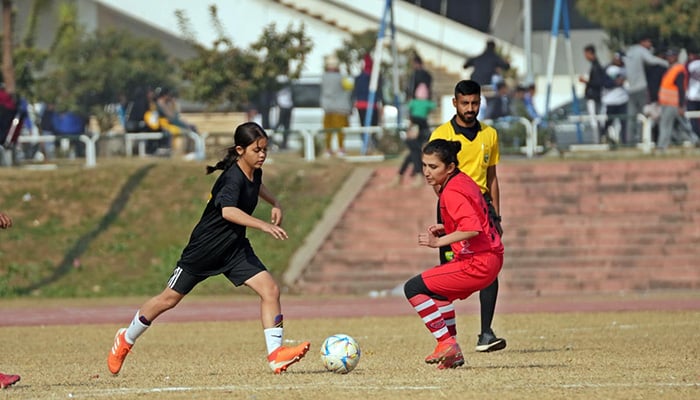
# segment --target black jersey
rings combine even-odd
[[[253,213],[258,201],[259,192],[262,181],[262,169],[254,169],[253,180],[249,180],[236,163],[221,174],[213,186],[210,199],[206,206],[201,218],[191,234],[189,242],[182,253],[178,266],[195,275],[206,276],[216,275],[234,266],[244,250],[251,247],[246,237],[246,227],[226,220],[222,216],[222,207],[237,207],[249,215]]]

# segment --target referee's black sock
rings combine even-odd
[[[481,313],[481,333],[489,333],[493,334],[491,327],[495,312],[495,309],[499,285],[497,277],[493,283],[486,288],[482,289],[479,294]]]

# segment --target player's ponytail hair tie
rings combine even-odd
[[[262,127],[256,123],[252,122],[246,122],[237,127],[234,133],[234,145],[228,148],[227,149],[227,155],[214,166],[206,166],[207,175],[219,169],[224,170],[224,171],[231,167],[238,159],[239,155],[236,149],[239,146],[244,149],[261,138],[268,139],[268,135]]]
[[[206,166],[206,173],[210,174],[217,170],[226,170],[236,162],[238,158],[238,154],[236,150],[236,145],[227,148],[227,155],[213,166]]]

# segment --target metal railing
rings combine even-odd
[[[96,143],[99,139],[100,135],[97,131],[89,135],[87,134],[82,134],[78,136],[79,141],[85,144],[85,167],[88,168],[96,167]],[[48,135],[38,135],[32,134],[30,135],[20,135],[17,139],[17,144],[28,144],[51,143],[55,143],[57,139],[62,139],[67,138],[66,136]]]
[[[300,131],[303,139],[304,151],[304,156],[305,160],[311,162],[316,159],[316,151],[315,144],[316,136],[323,133],[341,131],[344,135],[360,135],[363,143],[363,153],[366,153],[368,142],[371,134],[383,134],[386,129],[380,126],[367,126],[365,127],[347,127],[336,129],[304,130]]]

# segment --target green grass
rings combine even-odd
[[[51,297],[100,297],[153,294],[161,291],[208,199],[211,187],[218,174],[204,175],[204,163],[192,163],[169,160],[146,160],[102,159],[96,168],[88,170],[66,164],[53,171],[35,171],[13,168],[0,169],[0,208],[14,219],[14,227],[0,233],[0,297],[30,296]],[[264,182],[281,200],[285,214],[283,226],[290,236],[289,240],[277,241],[259,231],[249,230],[249,236],[258,255],[273,274],[279,277],[286,268],[288,261],[321,216],[335,193],[354,166],[337,160],[309,164],[295,154],[273,155],[273,161],[264,167]],[[231,291],[230,282],[218,277],[205,282],[201,293],[221,294]],[[262,200],[254,215],[262,219],[269,220],[270,207]]]

